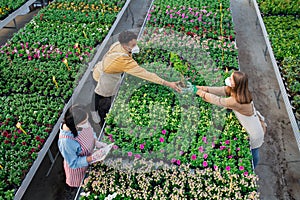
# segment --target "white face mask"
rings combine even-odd
[[[231,84],[230,77],[229,77],[225,79],[225,85],[231,87],[232,87]]]
[[[140,51],[140,47],[139,49],[138,45],[136,45],[132,48],[131,53],[135,54],[133,53],[138,54]]]
[[[89,128],[91,126],[89,122],[88,121],[83,124],[79,125],[77,125],[77,127],[84,128]]]

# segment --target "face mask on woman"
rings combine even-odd
[[[229,77],[225,79],[225,85],[231,87],[232,87],[231,84],[230,77]]]

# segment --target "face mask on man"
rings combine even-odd
[[[231,87],[232,87],[231,84],[230,77],[229,77],[225,79],[225,85]]]
[[[135,54],[133,53],[138,54],[140,51],[140,47],[139,49],[138,45],[136,45],[131,49],[131,53],[132,53]]]

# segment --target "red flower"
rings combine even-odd
[[[4,140],[4,143],[7,144],[10,142],[8,140]]]
[[[3,130],[2,136],[7,137],[8,133],[6,130],[4,132]]]
[[[199,29],[199,27],[198,26],[193,27],[196,28],[194,29],[198,31]]]
[[[36,136],[35,139],[38,141],[40,141],[41,137],[40,139],[40,136]]]
[[[25,140],[24,142],[23,140],[21,144],[25,146],[26,144]]]

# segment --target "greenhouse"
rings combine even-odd
[[[300,199],[300,81],[299,76],[300,56],[300,1],[276,0],[111,0],[2,0],[0,4],[0,143],[0,199],[48,200],[137,199]],[[263,117],[267,129],[259,122]],[[100,77],[95,77],[97,71]]]

